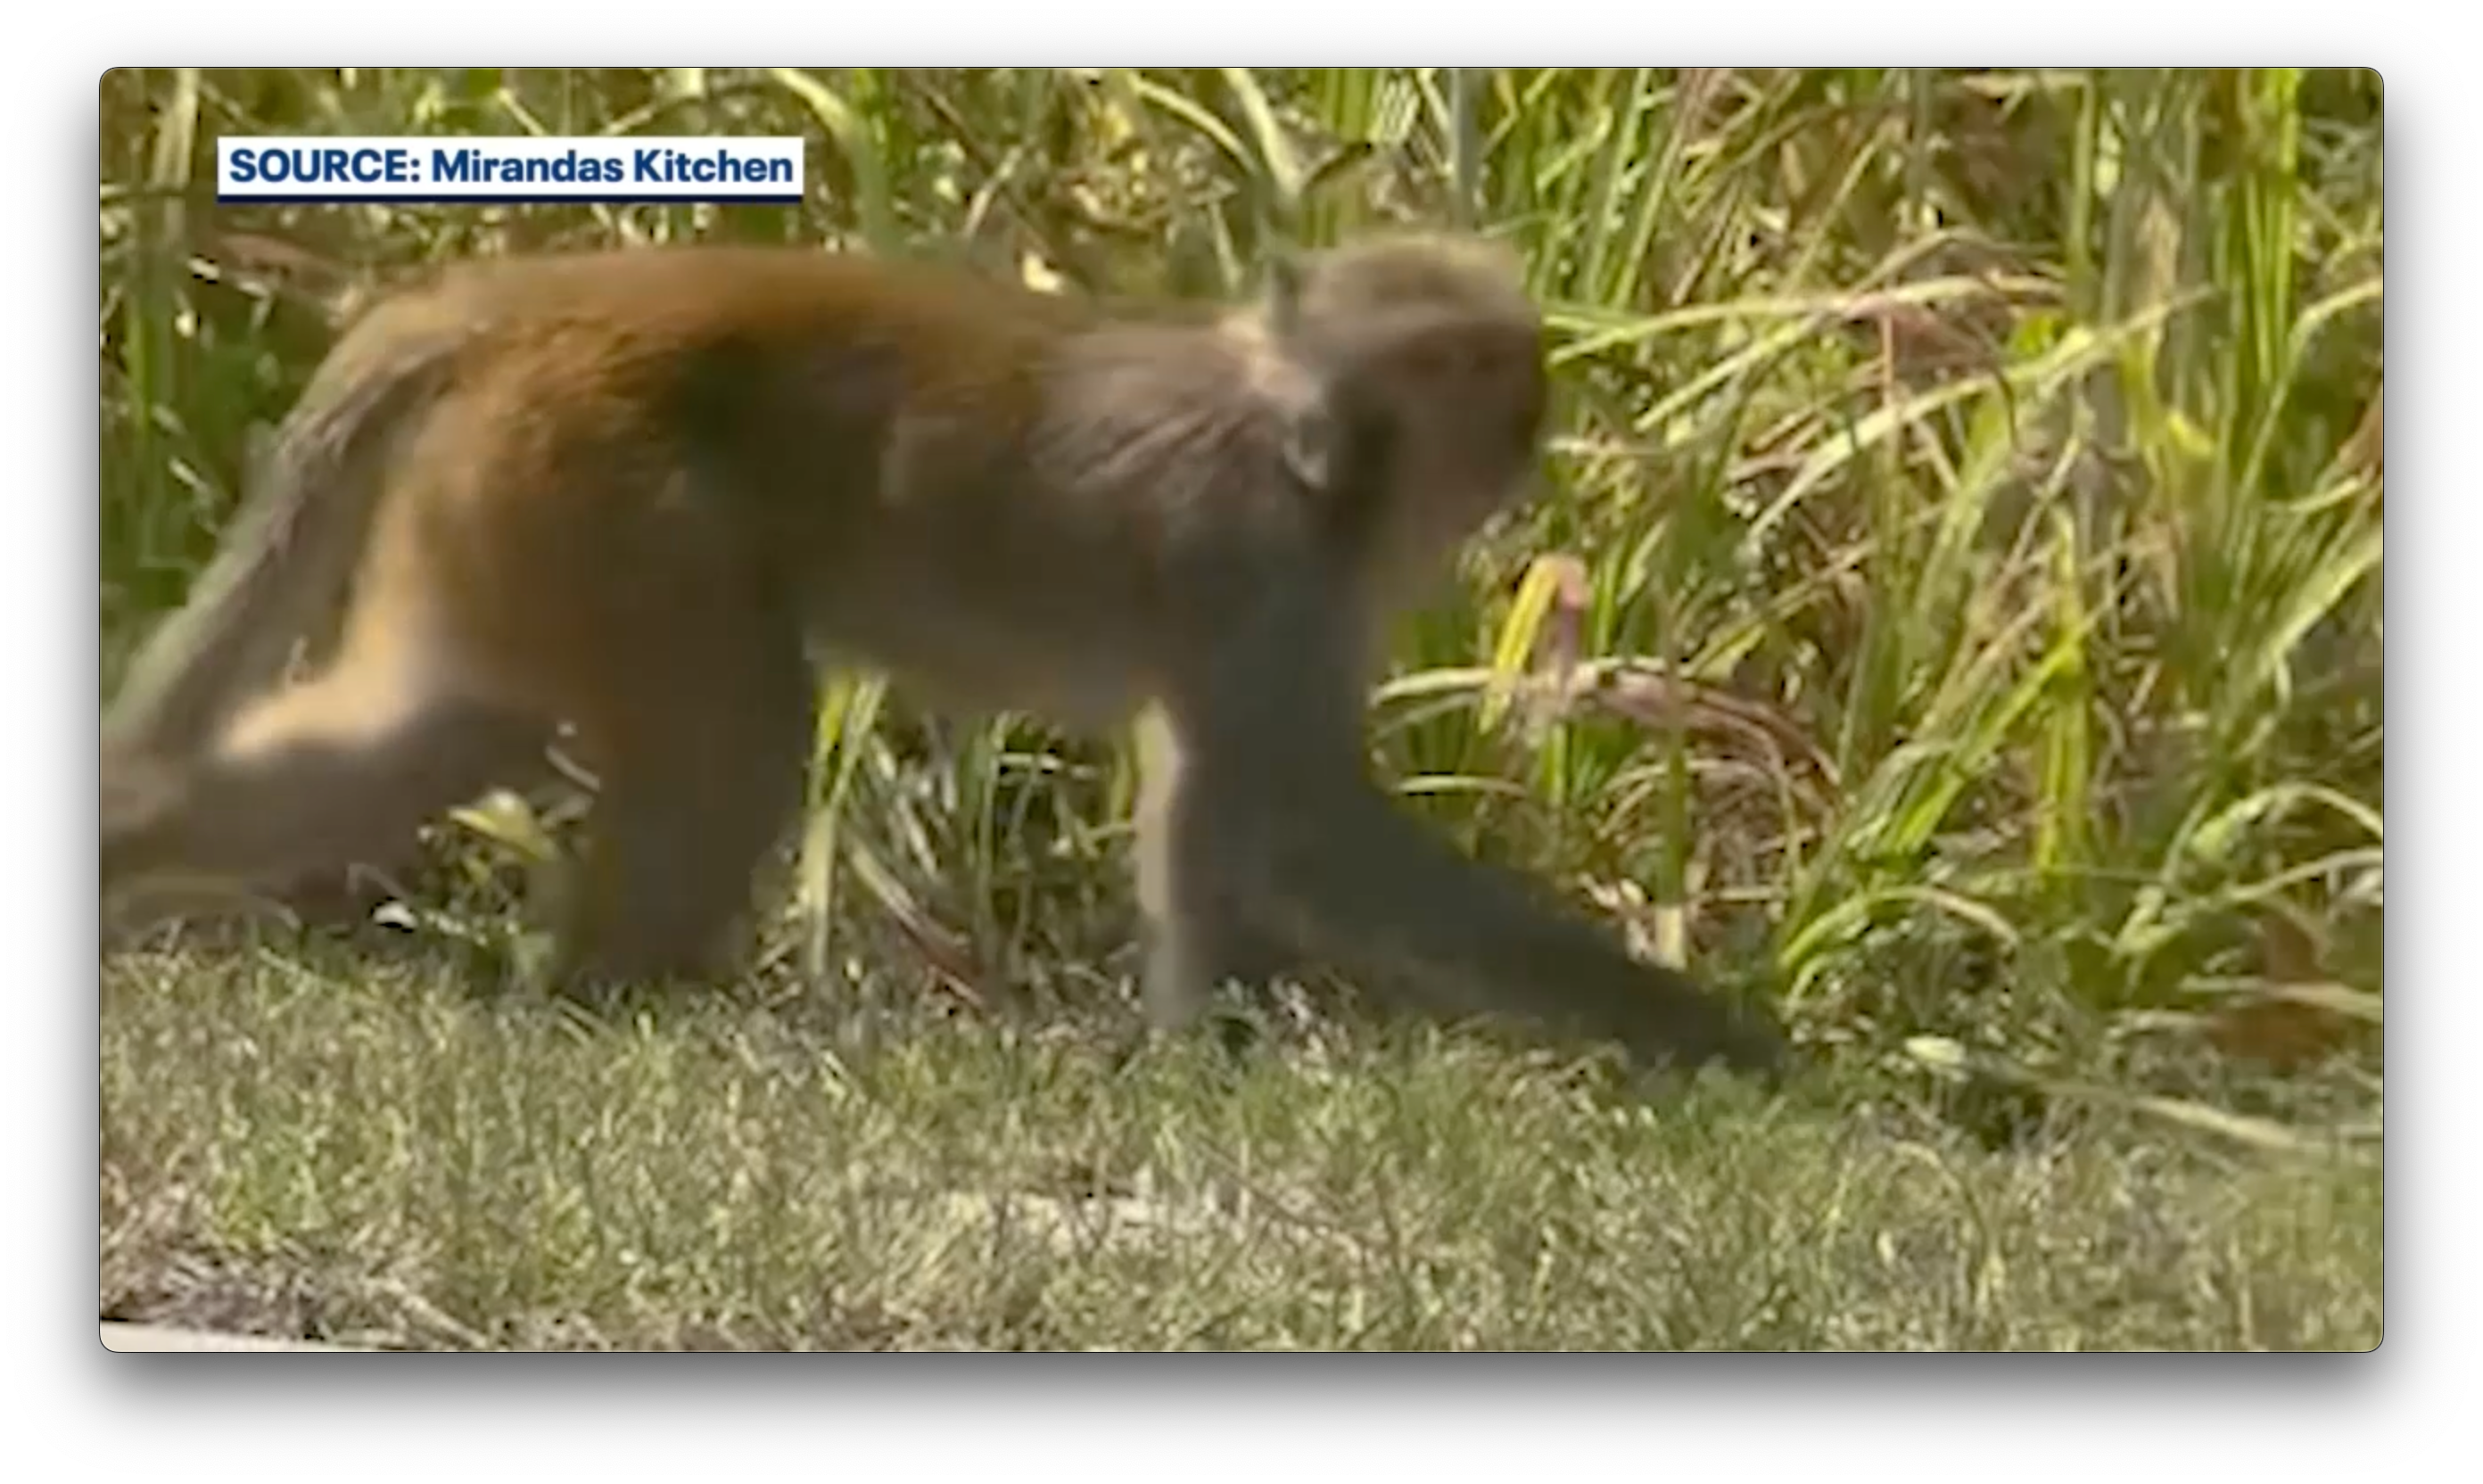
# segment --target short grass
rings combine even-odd
[[[478,998],[443,967],[368,962],[318,950],[120,958],[104,976],[102,1298],[105,1315],[414,1348],[2369,1348],[2381,1339],[2381,1178],[2375,1150],[2269,1153],[2105,1108],[2058,1105],[2008,1138],[1976,1140],[1929,1093],[1865,1071],[1821,1073],[1774,1100],[1721,1078],[1622,1089],[1609,1077],[1466,1037],[1392,1026],[1292,1035],[1237,1058],[1212,1043],[1137,1047],[1117,1015],[1040,1023],[882,1008],[868,1045],[813,1007],[724,994],[603,1021],[542,1000]]]
[[[2377,75],[2349,69],[562,69],[171,68],[112,71],[100,85],[100,623],[105,675],[188,586],[234,507],[251,431],[285,413],[353,302],[447,260],[517,251],[720,238],[960,260],[1069,289],[1235,296],[1260,280],[1268,252],[1406,223],[1469,222],[1515,245],[1548,315],[1558,409],[1539,501],[1474,544],[1455,580],[1404,624],[1374,708],[1374,760],[1463,846],[1553,879],[1640,943],[1778,1012],[1822,1069],[1778,1103],[1735,1087],[1660,1088],[1648,1099],[1470,1038],[1282,1026],[1258,1054],[1129,1046],[1125,740],[1063,737],[1025,718],[941,723],[860,676],[830,688],[793,887],[754,984],[615,1023],[474,993],[455,942],[492,949],[514,915],[509,840],[453,829],[409,898],[419,952],[385,962],[325,940],[105,961],[102,998],[104,1311],[417,1344],[2100,1346],[2369,1346],[2378,1340],[2384,914],[2384,102]],[[205,190],[218,134],[698,133],[806,136],[811,188],[799,207],[215,207]],[[844,981],[875,986],[875,1018],[839,1012]]]

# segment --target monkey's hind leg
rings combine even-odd
[[[343,664],[319,679],[282,692],[244,712],[203,755],[191,759],[106,758],[100,853],[104,890],[159,878],[273,887],[312,874],[398,858],[421,825],[446,809],[539,770],[547,729],[536,720],[477,700],[405,690],[389,676]]]
[[[753,607],[746,591],[736,595],[737,617],[721,601],[635,649],[617,643],[609,654],[631,673],[605,694],[627,698],[600,718],[578,720],[580,753],[599,782],[580,868],[567,885],[553,981],[564,989],[594,991],[708,975],[719,968],[730,933],[751,906],[758,870],[797,811],[813,735],[814,678],[796,625],[767,606]],[[650,605],[650,624],[659,622],[663,605]]]

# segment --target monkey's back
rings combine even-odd
[[[1133,322],[1088,303],[927,266],[783,249],[681,248],[503,260],[453,270],[429,288],[378,306],[333,358],[349,365],[370,342],[453,321],[462,338],[449,387],[410,449],[376,560],[398,550],[456,599],[445,619],[472,626],[471,644],[548,673],[589,649],[667,621],[694,628],[711,604],[756,600],[793,609],[819,645],[903,675],[953,704],[1035,709],[1074,724],[1117,720],[1149,691],[1164,624],[1178,622],[1178,584],[1203,554],[1184,546],[1200,502],[1263,497],[1278,436],[1252,397],[1248,348],[1194,316]]]

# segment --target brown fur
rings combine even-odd
[[[1531,473],[1544,412],[1539,323],[1506,254],[1462,239],[1405,239],[1311,256],[1245,314],[1132,314],[922,268],[808,252],[722,248],[625,252],[473,265],[379,305],[346,334],[303,398],[201,593],[153,639],[107,718],[102,860],[106,888],[164,876],[267,880],[383,854],[436,811],[534,772],[555,726],[601,785],[561,971],[601,980],[704,972],[798,798],[819,659],[881,668],[959,707],[1023,709],[1093,729],[1144,713],[1149,746],[1138,872],[1152,940],[1146,999],[1159,1024],[1184,1024],[1215,982],[1312,957],[1359,972],[1386,996],[1451,1014],[1519,1014],[1661,1055],[1770,1061],[1775,1039],[1540,900],[1525,882],[1464,859],[1395,808],[1366,776],[1359,717],[1377,628]],[[332,661],[305,684],[276,686],[286,653],[341,609]]]

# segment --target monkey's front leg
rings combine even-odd
[[[1141,784],[1135,823],[1136,872],[1146,948],[1140,994],[1148,1020],[1159,1030],[1177,1033],[1196,1023],[1215,990],[1229,981],[1254,992],[1302,966],[1300,957],[1284,941],[1253,924],[1242,884],[1229,877],[1222,841],[1193,823],[1200,804],[1188,795],[1196,781],[1177,733],[1161,708],[1152,708],[1139,719],[1137,733]]]

